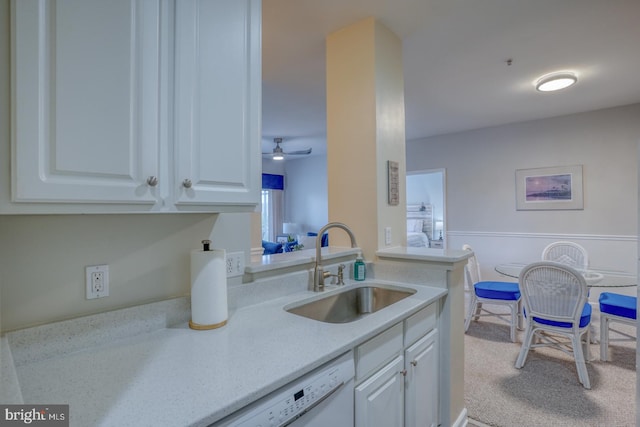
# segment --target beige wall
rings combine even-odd
[[[375,251],[385,246],[384,237],[384,227],[392,227],[392,243],[388,246],[399,246],[406,241],[406,232],[404,190],[405,163],[404,146],[404,88],[402,68],[402,42],[391,32],[372,18],[367,18],[327,36],[327,146],[328,190],[329,201],[328,212],[329,221],[344,222],[352,228],[367,259],[374,260]],[[387,164],[389,160],[399,163],[400,201],[399,206],[388,206],[387,201]],[[348,239],[341,233],[331,237],[332,244],[348,245]]]
[[[223,248],[229,251],[243,250],[248,255],[250,236],[250,213],[242,214],[177,214],[0,216],[0,270],[2,274],[2,288],[0,292],[2,326],[5,331],[57,320],[189,294],[190,290],[189,251],[202,247],[200,241],[209,237],[214,248]],[[108,264],[110,277],[110,297],[85,300],[85,265]]]

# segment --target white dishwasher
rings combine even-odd
[[[355,374],[353,352],[349,351],[343,355],[305,375],[211,426],[216,427],[260,427],[303,426],[307,427],[354,426],[354,378]]]

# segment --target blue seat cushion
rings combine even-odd
[[[282,244],[279,243],[266,241],[262,240],[263,254],[264,255],[274,254],[283,252],[283,248]]]
[[[482,281],[475,284],[474,287],[476,295],[481,298],[504,300],[518,300],[521,295],[519,290],[518,283],[495,281]]]
[[[599,306],[601,312],[610,314],[631,319],[636,319],[637,315],[637,297],[605,292],[599,296]]]
[[[592,311],[592,308],[590,304],[586,303],[583,309],[580,319],[579,327],[581,328],[586,327],[590,323]],[[547,325],[566,328],[571,328],[572,324],[569,322],[560,322],[541,318],[533,317],[536,322]]]

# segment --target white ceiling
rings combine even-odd
[[[640,102],[640,0],[263,0],[263,151],[271,151],[274,137],[284,137],[283,150],[290,151],[312,147],[315,154],[325,152],[326,119],[325,106],[325,38],[330,33],[372,15],[402,39],[405,80],[406,136],[408,140],[448,133],[587,111]],[[559,92],[546,94],[535,91],[533,83],[540,75],[559,70],[574,70],[578,77],[577,85]],[[507,59],[513,59],[512,65],[507,65]]]

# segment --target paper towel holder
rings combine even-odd
[[[189,328],[196,330],[207,330],[219,328],[227,324],[228,317],[226,272],[225,267],[226,256],[224,249],[211,249],[211,240],[206,239],[201,241],[203,250],[191,250],[191,318],[189,322]]]

